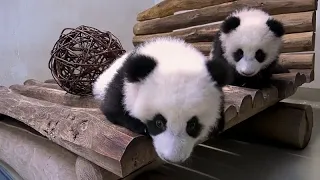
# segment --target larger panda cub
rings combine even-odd
[[[208,61],[203,54],[190,45],[179,39],[169,38],[158,38],[150,41],[125,54],[114,62],[94,83],[93,92],[96,98],[102,100],[101,110],[109,121],[124,127],[134,132],[141,134],[149,134],[152,138],[155,149],[160,158],[166,161],[177,163],[185,161],[191,154],[195,145],[212,133],[222,129],[224,125],[223,116],[223,93],[221,87],[227,83],[227,70],[225,64],[218,62]]]
[[[269,87],[271,82],[270,79],[273,74],[290,72],[278,64],[278,58],[281,46],[282,46],[282,39],[281,39],[285,32],[282,23],[274,19],[267,13],[259,9],[251,8],[244,8],[234,12],[225,19],[222,24],[219,31],[215,37],[213,48],[210,55],[214,60],[227,61],[233,70],[234,72],[234,77],[232,85],[241,86],[252,88],[260,88]]]

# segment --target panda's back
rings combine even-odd
[[[93,94],[95,98],[99,100],[103,100],[105,96],[105,94],[110,84],[113,80],[115,76],[121,68],[126,60],[127,60],[127,58],[130,53],[131,52],[127,52],[119,58],[114,61],[97,79],[93,85]]]

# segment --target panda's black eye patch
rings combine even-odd
[[[188,135],[194,138],[198,137],[202,129],[202,126],[199,122],[198,118],[195,116],[193,117],[187,122],[186,131]]]
[[[262,63],[265,59],[266,58],[266,54],[260,49],[258,50],[257,50],[255,54],[255,58],[258,62]]]
[[[242,49],[239,49],[233,53],[233,57],[236,62],[240,61],[240,60],[243,56],[244,53]]]
[[[147,125],[149,134],[155,136],[165,131],[166,129],[167,120],[160,114],[157,114],[152,120],[148,121],[147,120]]]

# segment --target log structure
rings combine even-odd
[[[13,85],[9,88],[4,87],[0,87],[0,113],[20,121],[26,124],[47,138],[63,147],[80,156],[84,157],[88,160],[120,177],[125,177],[134,171],[155,160],[156,155],[152,146],[151,140],[144,136],[138,135],[131,132],[124,128],[116,126],[106,121],[103,115],[98,108],[98,103],[91,99],[82,99],[76,96],[70,94],[66,95],[65,91],[59,90],[52,88],[52,84],[37,82],[34,80],[27,80],[24,85]],[[32,85],[27,85],[31,82]]]
[[[227,86],[223,88],[226,98],[224,111],[226,124],[225,129],[226,130],[276,104],[280,101],[294,94],[300,85],[314,81],[314,61],[315,13],[317,4],[315,0],[200,0],[165,0],[153,7],[140,13],[137,18],[138,22],[134,27],[133,45],[137,45],[153,37],[172,36],[182,38],[191,43],[206,55],[210,52],[213,38],[224,18],[237,8],[246,6],[262,8],[284,23],[286,33],[283,39],[284,44],[279,58],[281,64],[289,69],[291,73],[278,74],[272,76],[273,86],[269,88],[260,90],[231,86]],[[87,161],[90,166],[96,166],[110,172],[119,179],[126,178],[139,170],[157,162],[157,157],[150,139],[108,122],[99,109],[100,103],[91,97],[84,97],[68,94],[57,85],[53,79],[42,82],[31,79],[25,81],[23,85],[16,84],[9,87],[0,86],[0,113],[22,122],[48,139]],[[290,143],[295,142],[288,139],[289,136],[283,137],[279,135],[273,138],[282,139]],[[302,148],[308,143],[308,137],[299,144]],[[299,111],[300,119],[307,119],[303,113]],[[264,132],[273,131],[271,127]],[[281,115],[274,115],[281,118]]]
[[[276,19],[280,20],[284,25],[286,33],[283,38],[283,44],[279,60],[280,64],[289,69],[291,73],[273,75],[274,88],[259,90],[228,86],[223,90],[226,94],[226,106],[225,111],[227,124],[227,128],[231,127],[245,119],[259,112],[283,99],[292,95],[296,90],[300,86],[304,83],[312,82],[314,78],[314,48],[316,13],[317,2],[314,0],[281,0],[283,1],[272,0],[204,0],[203,3],[196,0],[165,0],[153,7],[138,14],[137,19],[138,20],[133,29],[135,35],[133,38],[133,44],[137,45],[155,37],[163,37],[168,36],[181,38],[192,44],[203,53],[208,56],[212,47],[214,36],[218,30],[223,19],[236,9],[244,7],[251,7],[260,8],[268,12]]]
[[[310,140],[312,132],[313,124],[313,116],[312,107],[309,105],[288,103],[280,102],[264,111],[255,115],[244,122],[235,127],[231,130],[224,133],[224,136],[231,138],[239,139],[244,141],[259,142],[281,142],[281,145],[288,145],[295,148],[302,149],[306,147]]]
[[[138,45],[151,38],[168,36],[181,38],[192,44],[198,49],[206,55],[208,55],[212,47],[212,43],[214,36],[218,30],[223,19],[236,9],[249,6],[263,9],[269,13],[275,18],[281,21],[284,25],[286,33],[283,38],[283,46],[281,50],[280,63],[294,72],[301,69],[308,69],[313,75],[314,53],[315,23],[317,2],[314,0],[285,0],[281,1],[271,0],[205,0],[201,3],[196,0],[165,0],[151,8],[139,13],[137,19],[138,20],[133,29],[135,35],[133,38],[133,44]],[[313,80],[313,76],[308,81]]]
[[[114,125],[107,121],[99,109],[99,102],[90,97],[81,97],[69,94],[59,88],[51,81],[41,82],[31,79],[24,82],[24,85],[13,85],[9,87],[0,87],[0,114],[6,115],[24,123],[57,144],[107,170],[122,178],[127,176],[142,167],[153,162],[157,159],[151,140],[143,136],[135,134],[124,128]],[[223,90],[227,97],[225,104],[226,130],[231,127],[274,104],[285,96],[287,97],[291,95],[295,92],[297,87],[306,82],[310,75],[310,70],[303,75],[298,72],[279,75],[273,78],[278,82],[277,86],[267,89],[261,90],[247,89],[234,86],[226,86]]]

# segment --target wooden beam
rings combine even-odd
[[[279,93],[278,95],[281,100],[288,97],[292,95],[296,92],[297,88],[306,82],[307,82],[307,77],[303,74],[299,72],[298,73],[294,72],[290,72],[292,73],[274,74],[272,78],[273,82],[273,83],[277,88]]]
[[[310,140],[312,132],[313,126],[313,114],[311,105],[297,104],[280,102],[275,105],[261,112],[250,118],[244,122],[224,133],[228,138],[234,138],[239,139],[242,141],[262,143],[265,142],[270,143],[274,143],[274,142],[283,144],[288,145],[291,147],[302,149],[306,147]]]
[[[122,127],[113,124],[106,120],[104,116],[97,107],[88,105],[83,106],[80,99],[73,95],[69,96],[56,89],[52,89],[43,85],[36,84],[32,85],[14,85],[9,88],[4,87],[0,87],[0,113],[9,116],[26,124],[41,134],[54,142],[78,155],[83,157],[103,168],[121,177],[125,177],[134,171],[156,160],[156,155],[151,140],[146,137],[136,134]],[[273,79],[275,87],[259,90],[250,89],[232,86],[225,86],[223,90],[227,98],[225,108],[226,125],[225,130],[269,107],[279,101],[293,94],[299,86],[306,82],[306,74],[291,72],[286,74],[275,75]],[[32,81],[28,80],[25,84]]]
[[[212,41],[214,38],[214,36],[219,29],[221,22],[214,24],[207,25],[199,27],[195,27],[171,32],[167,33],[163,33],[147,35],[133,36],[133,45],[137,45],[143,42],[152,38],[159,37],[164,37],[168,36],[181,38],[189,42],[203,42]],[[310,12],[305,12],[285,14],[275,15],[272,17],[279,20],[283,23],[285,28],[286,34],[295,33],[307,32],[311,31],[315,31],[313,21],[315,15],[314,11],[308,11]]]
[[[303,74],[306,78],[306,83],[309,83],[313,81],[314,79],[314,70],[312,69],[290,69],[290,72],[294,73],[298,73]]]
[[[283,37],[283,45],[281,51],[283,53],[295,52],[312,51],[314,50],[314,44],[313,46],[314,37],[314,33],[312,32],[304,32],[306,33],[302,33],[288,34]],[[195,43],[192,43],[196,48],[206,55],[209,55],[210,52],[212,47],[212,42],[199,42]]]
[[[18,94],[12,90],[4,87],[0,87],[0,114],[4,114],[23,122],[54,142],[74,153],[79,155],[107,170],[123,178],[130,173],[151,162],[155,159],[156,155],[154,149],[150,140],[143,136],[135,134],[123,128],[114,125],[105,120],[104,116],[96,111],[93,112],[84,108],[79,108],[69,107],[45,101],[38,100]]]
[[[313,65],[314,53],[299,54],[289,53],[290,54],[284,53],[279,56],[279,63],[286,68],[291,69],[313,69]]]
[[[63,90],[62,89],[58,84],[57,85],[55,81],[52,83],[45,83],[32,79],[30,79],[26,81],[25,80],[24,85],[31,86],[36,86],[48,88],[59,90]]]
[[[225,112],[225,114],[233,118],[226,118],[226,123],[225,130],[230,128],[252,116],[260,112],[282,100],[292,95],[296,92],[297,88],[307,81],[308,77],[307,73],[301,73],[298,71],[289,73],[281,74],[277,74],[272,76],[274,87],[264,89],[260,90],[252,90],[240,87],[231,86],[227,86],[223,88],[223,90],[228,100],[229,99],[234,99],[232,103],[226,102],[225,106],[229,108],[236,108],[237,112],[235,116],[232,117]],[[254,106],[251,107],[248,99],[252,99],[254,100],[250,103]],[[246,94],[251,94],[251,98],[248,98]],[[237,96],[246,97],[241,100]],[[263,99],[261,99],[260,93],[262,93]],[[260,104],[255,106],[254,104]],[[255,94],[253,97],[253,93]]]
[[[236,107],[237,111],[236,115],[232,117],[229,115],[232,118],[227,118],[225,117],[226,124],[225,129],[226,130],[230,128],[244,120],[249,117],[250,117],[258,112],[259,112],[272,105],[278,101],[278,92],[277,88],[273,87],[261,90],[257,90],[239,87],[233,86],[227,86],[223,88],[223,89],[226,99],[230,99],[231,101],[227,101],[225,105],[226,106],[232,107]],[[243,99],[237,97],[242,95]],[[228,115],[225,111],[225,116]],[[250,97],[247,96],[249,95]]]
[[[313,51],[314,49],[314,32],[307,32],[305,33],[298,33],[285,35],[283,38],[283,45],[282,52],[296,52],[309,51]]]
[[[198,25],[215,22],[223,20],[223,19],[236,9],[248,6],[253,7],[260,8],[268,12],[273,15],[278,14],[292,13],[310,11],[314,11],[316,7],[315,8],[314,0],[280,0],[282,1],[274,0],[269,1],[261,0],[238,0],[238,1],[221,4],[215,6],[211,6],[196,10],[179,14],[173,15],[158,19],[154,19],[136,23],[133,29],[135,35],[140,35],[170,32],[177,29],[185,28]]]
[[[137,45],[146,41],[152,38],[161,37],[174,37],[181,38],[188,42],[196,42],[201,41],[208,42],[212,41],[215,34],[218,30],[220,23],[216,24],[212,24],[200,27],[197,27],[175,31],[167,33],[161,33],[157,34],[145,35],[134,36],[133,39],[133,45]]]
[[[56,84],[56,81],[53,79],[49,79],[44,81],[46,83],[51,83]]]
[[[66,93],[64,90],[50,89],[52,88],[43,87],[35,85],[13,85],[9,88],[16,92],[22,95],[33,98],[50,102],[67,106],[82,108],[99,108],[100,105],[98,101],[89,96],[82,97]],[[48,83],[44,83],[42,84],[46,84]]]
[[[235,1],[236,0],[201,0],[200,4],[198,0],[164,0],[151,8],[144,11],[138,14],[137,19],[139,21],[143,21],[152,19],[165,17],[171,15],[173,15],[175,12],[187,10],[197,9],[205,7],[210,6],[221,4],[223,3]]]

